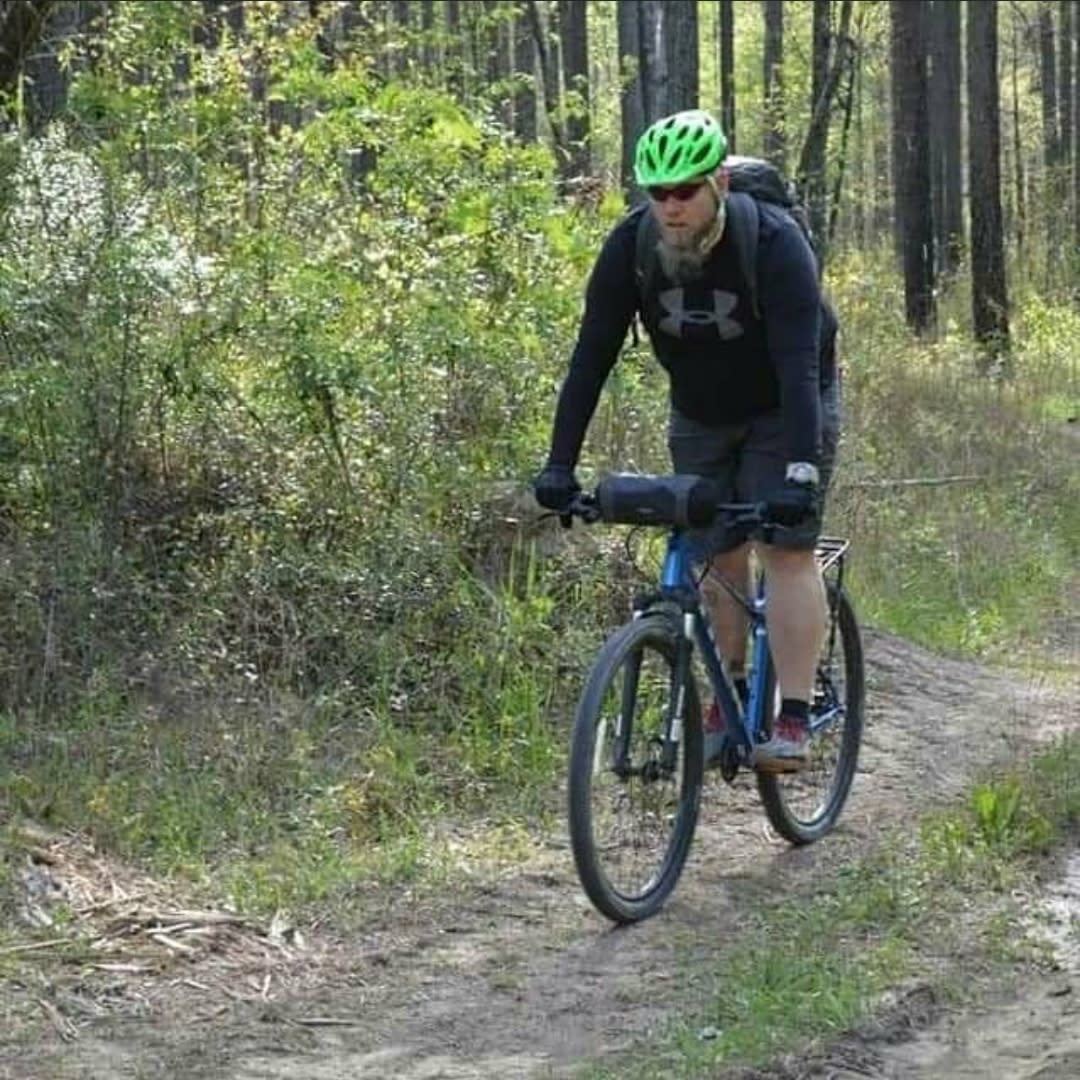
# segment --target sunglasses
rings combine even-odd
[[[704,181],[689,182],[669,187],[649,186],[646,190],[648,195],[652,200],[662,203],[669,198],[673,198],[677,201],[682,202],[687,201],[694,197],[703,185]]]

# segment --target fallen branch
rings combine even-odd
[[[78,1032],[74,1025],[51,1003],[44,999],[38,999],[38,1004],[50,1019],[63,1041],[74,1041],[78,1036]]]
[[[120,895],[75,909],[75,913],[81,917],[95,913],[120,904],[129,903],[133,903],[143,898],[144,893],[128,896]]]
[[[344,1027],[357,1025],[358,1021],[343,1018],[323,1017],[289,1017],[288,1021],[295,1024],[314,1027],[323,1026],[333,1026]]]
[[[0,949],[0,955],[10,955],[18,953],[34,951],[50,948],[65,944],[70,944],[73,940],[69,938],[62,938],[58,939],[51,939],[46,941],[5,947]]]
[[[160,944],[175,952],[191,955],[196,954],[198,950],[188,945],[173,940],[163,933],[152,932],[148,935]]]
[[[874,480],[851,480],[838,483],[837,487],[848,488],[871,489],[898,487],[930,487],[969,483],[981,483],[998,482],[1003,479],[1023,479],[1032,477],[1030,473],[1022,472],[992,477],[973,474],[936,477],[886,479]]]

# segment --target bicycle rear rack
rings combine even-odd
[[[822,573],[837,564],[843,557],[850,546],[850,540],[841,538],[821,537],[817,543],[815,553]]]

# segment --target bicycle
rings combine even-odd
[[[634,599],[631,619],[611,634],[598,654],[579,700],[571,738],[568,792],[569,831],[576,868],[586,894],[600,912],[616,923],[632,923],[657,913],[678,882],[696,829],[704,776],[702,711],[693,659],[698,653],[725,724],[719,752],[711,762],[730,785],[750,762],[755,744],[768,738],[779,700],[765,622],[765,581],[759,572],[751,595],[723,583],[750,618],[748,698],[744,704],[733,687],[701,600],[688,529],[706,527],[720,515],[744,537],[777,527],[767,519],[765,504],[717,502],[710,482],[699,477],[616,474],[602,479],[594,494],[579,493],[561,520],[568,526],[574,516],[589,522],[667,527],[668,531],[659,585]],[[826,581],[829,618],[811,709],[811,763],[795,774],[755,772],[759,795],[769,821],[780,836],[797,846],[818,840],[833,828],[844,806],[856,769],[863,721],[864,671],[859,625],[842,583],[849,540],[823,537],[815,550]],[[815,775],[827,778],[824,794],[803,801]],[[623,869],[623,857],[628,865],[642,865],[637,883]]]

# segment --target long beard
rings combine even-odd
[[[722,234],[726,218],[726,204],[721,200],[716,218],[701,230],[689,235],[666,235],[661,226],[657,249],[664,275],[675,284],[684,284],[699,279],[702,275],[705,263]]]

